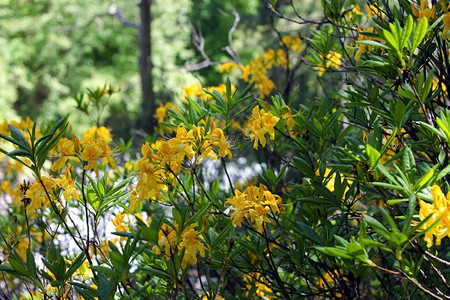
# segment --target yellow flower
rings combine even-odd
[[[282,48],[275,51],[274,49],[270,49],[266,52],[262,56],[265,62],[268,69],[272,68],[273,66],[277,67],[282,66],[287,67],[288,62],[287,59],[286,55]]]
[[[83,149],[81,153],[81,158],[88,164],[85,164],[84,169],[87,170],[94,169],[95,172],[97,176],[99,172],[98,165],[96,161],[97,159],[101,157],[103,151],[99,146],[97,143],[91,143],[93,144],[86,145]]]
[[[67,161],[67,160],[71,159],[74,161],[80,161],[76,157],[75,155],[74,142],[64,137],[64,138],[60,139],[56,146],[52,151],[54,154],[52,155],[58,156],[58,158],[52,166],[51,168],[53,172],[54,171],[62,169]]]
[[[102,126],[101,127],[93,126],[85,132],[83,134],[83,140],[86,141],[90,139],[91,138],[95,141],[103,140],[105,143],[109,144],[112,140],[111,134],[109,130],[106,127]]]
[[[425,233],[425,237],[424,239],[427,243],[428,248],[432,247],[434,237],[436,237],[436,244],[438,247],[441,243],[441,241],[445,236],[450,237],[450,193],[448,193],[446,198],[440,187],[436,185],[431,186],[431,191],[433,198],[433,203],[427,203],[419,199],[419,204],[420,208],[419,215],[420,220],[422,221],[430,215],[432,215],[428,221],[422,226],[422,229],[425,230],[429,228],[435,224],[435,226],[430,229]]]
[[[230,150],[230,144],[226,138],[224,134],[222,129],[218,128],[216,128],[216,126],[215,122],[211,122],[211,125],[210,130],[208,134],[208,137],[211,141],[211,145],[214,146],[219,147],[219,156],[222,157],[228,156],[229,159],[232,159],[232,154]]]
[[[428,19],[428,22],[433,21],[431,20],[436,19],[436,9],[434,5],[433,5],[431,9],[429,8],[427,0],[423,0],[425,1],[421,1],[420,8],[420,9],[414,5],[412,3],[411,5],[412,11],[415,16],[420,20],[424,17]]]
[[[182,100],[185,101],[186,101],[186,97],[191,98],[197,97],[203,94],[203,86],[199,83],[194,83],[190,85],[188,85],[183,87],[182,96]]]
[[[244,218],[260,232],[263,230],[264,223],[272,223],[268,217],[268,214],[271,213],[279,215],[284,211],[282,204],[282,200],[280,196],[272,194],[262,183],[258,186],[249,186],[242,192],[235,190],[235,196],[227,200],[226,203],[230,205],[233,212],[231,216],[233,226],[236,225],[241,226]]]
[[[226,85],[222,83],[217,86],[212,86],[207,88],[207,89],[210,93],[214,93],[215,89],[220,95],[224,96],[226,92]],[[208,94],[204,93],[203,94],[200,98],[201,99],[206,101],[212,99]],[[236,90],[236,88],[232,83],[230,86],[231,94],[234,94]]]
[[[209,292],[206,292],[206,295],[201,298],[201,300],[216,299],[216,296]],[[223,297],[220,295],[218,295],[217,298],[217,300],[223,300]],[[202,295],[198,296],[201,297],[201,296]]]
[[[166,224],[163,224],[159,232],[158,245],[156,245],[152,248],[155,252],[157,255],[161,253],[161,249],[165,251],[165,255],[167,260],[170,260],[171,258],[175,253],[176,249],[175,244],[177,240],[177,233],[175,229],[171,227]]]
[[[442,37],[444,39],[448,39],[448,33],[450,30],[450,12],[445,14],[443,19],[444,27]]]
[[[258,105],[253,108],[252,115],[244,129],[244,134],[250,137],[251,141],[253,141],[253,148],[258,149],[259,142],[265,148],[266,142],[265,134],[269,133],[271,140],[274,140],[275,136],[274,126],[279,122],[279,118],[275,116],[271,113],[259,108]]]
[[[197,252],[202,257],[204,257],[206,248],[198,237],[198,232],[194,229],[199,224],[193,223],[182,231],[181,235],[179,232],[179,224],[175,222],[175,229],[164,223],[159,232],[158,244],[153,247],[153,251],[157,254],[160,254],[163,250],[167,260],[173,259],[174,255],[184,250],[184,255],[181,263],[181,267],[184,268],[197,262]],[[178,242],[178,238],[180,238],[180,242]]]
[[[235,191],[235,195],[234,197],[227,200],[228,205],[229,204],[233,206],[232,207],[233,212],[231,216],[232,220],[232,225],[234,226],[236,225],[241,226],[242,223],[245,216],[248,214],[249,210],[253,205],[248,199],[248,197],[243,193],[238,190]]]
[[[149,145],[147,141],[141,148],[143,156],[139,161],[136,168],[137,174],[138,183],[136,187],[136,191],[139,197],[137,201],[141,201],[144,199],[151,199],[158,196],[161,192],[161,191],[166,189],[166,185],[162,183],[163,173],[157,162],[156,162],[158,158],[154,155],[153,150]]]
[[[158,118],[158,123],[164,122],[169,116],[169,108],[178,111],[177,106],[176,106],[170,102],[168,102],[164,104],[162,103],[160,103],[158,108],[156,110],[154,117]]]
[[[358,61],[363,53],[369,52],[373,50],[374,48],[375,47],[366,45],[362,44],[359,44],[359,46],[358,50],[355,54],[355,60],[357,60]],[[366,30],[358,28],[357,27],[358,33],[358,41],[369,40],[374,40],[373,38],[360,34],[360,32],[365,32],[363,31],[370,32],[374,33],[374,27],[371,27]]]
[[[349,12],[350,14],[350,18],[353,14],[362,16],[365,15],[361,12],[360,7],[361,6],[357,5],[356,6],[352,4],[351,7],[350,5],[351,11]]]
[[[182,236],[182,240],[178,247],[179,251],[185,250],[181,266],[184,270],[188,264],[195,264],[197,261],[197,252],[201,257],[205,257],[205,252],[206,248],[203,244],[197,237],[198,233],[195,229],[191,227],[187,231],[183,232]]]
[[[63,189],[64,193],[63,191],[64,198],[66,201],[70,200],[71,196],[73,199],[79,199],[79,196],[75,187],[75,184],[72,179],[70,170],[66,166],[65,171],[65,175],[61,175],[61,179],[56,179],[55,181],[57,185],[58,186]]]
[[[231,69],[239,67],[238,66],[238,64],[234,62],[228,62],[221,64],[219,68],[219,72],[222,73],[227,72],[225,73],[230,73],[231,71]]]
[[[328,53],[325,59],[325,65],[320,65],[316,67],[316,71],[317,69],[319,72],[319,76],[322,76],[328,68],[337,68],[341,66],[341,54],[337,52],[333,51],[332,51]]]
[[[335,172],[330,176],[331,169],[327,168],[326,169],[324,175],[324,180],[326,183],[326,188],[332,192],[334,191],[335,182],[336,178],[336,172]],[[349,187],[347,186],[344,192],[344,195],[349,189]],[[345,178],[342,175],[341,178],[341,182],[343,182]],[[315,175],[319,175],[319,170],[317,170]],[[348,183],[352,182],[350,181],[352,180],[347,180]]]
[[[255,82],[255,88],[259,89],[261,98],[268,96],[275,86],[273,82],[267,75],[267,68],[265,68],[269,66],[264,63],[265,59],[262,57],[258,57],[252,60],[251,60],[249,64],[245,66],[240,66],[242,73],[241,77],[244,81],[249,82]],[[271,59],[271,55],[266,54],[266,58],[270,60]]]
[[[285,35],[280,43],[280,45],[284,45],[283,44],[289,49],[295,52],[301,53],[301,45],[302,43],[300,37],[295,37],[295,38],[290,35],[286,35],[286,37]]]
[[[440,1],[442,11],[444,14],[447,13],[448,9],[447,5],[445,4],[445,0],[439,0],[439,3]]]
[[[366,4],[366,8],[368,13],[369,18],[371,18],[375,15],[380,15],[381,13],[380,6],[379,8],[378,4],[375,3],[371,5]]]
[[[126,212],[124,213],[120,213],[116,214],[116,218],[114,219],[112,219],[112,223],[115,225],[116,229],[116,231],[121,232],[127,232],[129,231],[129,227],[127,225],[127,223],[130,223],[128,213]],[[126,224],[125,220],[125,216],[127,216],[128,217],[128,221]]]
[[[275,297],[270,294],[272,293],[272,289],[266,284],[267,280],[265,277],[261,276],[261,274],[259,273],[253,272],[244,276],[244,282],[246,283],[246,287],[249,291],[255,288],[256,286],[256,290],[254,295],[252,296],[258,296],[259,298],[266,299],[272,299]]]
[[[331,51],[327,56],[326,68],[330,68],[331,67],[336,68],[340,66],[341,64],[341,54],[334,51]]]
[[[113,152],[108,144],[102,140],[101,139],[98,143],[99,146],[102,151],[101,158],[102,156],[102,164],[103,166],[107,166],[108,164],[114,169],[116,168],[116,164],[113,158]]]
[[[27,210],[33,211],[42,207],[43,206],[45,208],[50,206],[48,195],[52,196],[52,192],[56,187],[56,181],[52,178],[47,177],[43,176],[42,181],[45,187],[45,190],[41,183],[36,181],[35,183],[31,184],[29,188],[26,193],[26,197],[31,199],[31,203],[27,206]]]
[[[81,156],[83,160],[88,162],[90,161],[94,161],[99,158],[100,158],[103,152],[102,150],[97,143],[91,143],[93,144],[86,145],[83,149],[81,155]]]

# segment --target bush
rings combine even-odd
[[[183,105],[162,104],[157,112],[162,137],[144,142],[139,153],[122,141],[113,146],[110,130],[97,124],[80,137],[70,135],[67,117],[40,129],[29,119],[1,126],[2,152],[13,160],[4,160],[5,171],[2,180],[3,197],[9,205],[2,223],[1,242],[5,255],[0,266],[10,290],[21,292],[24,298],[92,299],[129,298],[213,299],[330,298],[447,298],[449,262],[450,200],[448,180],[450,151],[450,116],[448,110],[448,3],[441,1],[437,4],[401,2],[387,6],[370,2],[363,12],[355,1],[323,1],[323,21],[309,21],[286,7],[271,1],[273,13],[287,22],[310,25],[311,37],[280,35],[279,45],[244,65],[239,62],[224,64],[221,69],[241,77],[237,88],[228,80],[221,87],[186,87]],[[305,100],[297,86],[300,66],[309,66],[324,89],[321,96]],[[116,91],[107,87],[88,93],[85,112],[96,114],[88,105],[104,105],[101,99]],[[261,169],[246,176],[244,164]]]

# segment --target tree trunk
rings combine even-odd
[[[141,23],[139,31],[139,45],[140,51],[139,64],[139,68],[141,79],[142,101],[141,109],[142,108],[140,124],[139,124],[142,129],[150,135],[154,132],[155,121],[154,117],[155,109],[153,87],[152,80],[151,43],[151,0],[141,0],[139,5],[140,7]]]

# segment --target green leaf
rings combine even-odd
[[[173,207],[172,210],[172,214],[174,218],[178,223],[181,227],[184,223],[184,220],[179,211],[177,207]]]
[[[172,280],[172,276],[169,273],[162,269],[156,266],[151,266],[153,267],[139,267],[139,269],[143,271],[143,272],[156,277],[161,278],[167,281],[171,281]]]
[[[413,188],[413,191],[420,191],[433,176],[434,174],[434,168],[430,168],[430,170],[424,175],[423,175],[415,185]],[[446,173],[450,172],[450,168],[446,168]],[[445,170],[444,168],[443,172]]]
[[[84,289],[78,286],[76,286],[73,284],[72,284],[74,287],[77,293],[83,297],[84,299],[89,300],[95,300],[95,298],[89,293]]]
[[[85,253],[83,252],[82,251],[72,263],[67,271],[64,276],[64,281],[66,281],[72,277],[72,276],[78,269],[83,263],[85,259]]]
[[[396,185],[383,182],[373,182],[371,183],[375,186],[378,186],[393,190],[401,191],[403,192],[407,192],[408,190],[406,188],[399,185]]]
[[[447,165],[446,167],[437,174],[436,175],[435,180],[432,181],[438,181],[449,173],[450,173],[450,165]],[[417,189],[420,190],[420,188]]]
[[[122,275],[116,271],[108,267],[100,266],[91,266],[90,269],[97,272],[102,273],[109,276],[110,277],[119,277]]]
[[[0,266],[0,271],[6,271],[4,272],[12,274],[17,273],[15,270],[15,269],[8,265],[2,264]]]
[[[406,216],[402,230],[403,233],[406,234],[408,233],[410,228],[411,228],[411,223],[412,217],[415,211],[416,203],[417,201],[416,196],[413,192],[410,196]]]
[[[20,144],[14,139],[10,137],[0,133],[0,137],[15,145],[20,147]],[[6,153],[5,151],[4,153]]]
[[[398,131],[398,127],[397,129],[396,127],[390,136],[388,140],[383,146],[380,153],[380,156],[384,155],[388,150],[392,142],[396,137]],[[380,168],[380,165],[378,165],[378,168]]]
[[[111,294],[110,286],[108,280],[105,275],[106,274],[100,273],[98,275],[98,286],[97,293],[99,300],[109,300],[110,298],[110,292]]]
[[[29,277],[29,275],[28,271],[24,265],[22,260],[21,259],[19,260],[12,257],[11,256],[8,260],[9,263],[14,270],[20,274],[24,276]]]
[[[381,156],[380,157],[380,152],[369,144],[366,144],[366,151],[369,158],[369,164],[371,168],[375,168]]]
[[[349,254],[348,254],[347,250],[342,249],[333,247],[313,247],[317,250],[327,255],[341,258],[346,259],[352,259],[353,257]]]
[[[185,223],[185,227],[186,227],[195,222],[204,215],[205,212],[210,208],[212,204],[210,203],[209,203],[202,208],[202,209],[197,212]]]
[[[317,245],[323,245],[324,243],[314,230],[309,226],[301,222],[295,222],[294,225],[293,229],[298,233],[315,243]]]
[[[442,24],[442,19],[444,18],[445,14],[443,14],[436,20],[435,20],[433,24],[429,27],[428,28],[425,35],[429,33],[434,33],[434,28],[441,24]],[[424,19],[423,17],[422,20]],[[427,23],[428,25],[428,22]]]
[[[53,280],[50,282],[52,287],[59,287],[63,285],[63,282],[59,280]]]
[[[8,126],[11,134],[11,136],[22,149],[26,149],[31,155],[32,151],[32,150],[30,145],[28,141],[25,137],[20,130],[13,126],[14,125],[9,124]]]
[[[377,220],[374,218],[370,216],[365,214],[364,216],[363,214],[363,220],[369,225],[379,234],[387,240],[389,240],[390,234],[386,227]]]
[[[402,100],[401,102],[400,100],[396,102],[394,111],[393,115],[393,119],[397,127],[401,127],[402,123],[401,125],[402,119],[404,118],[406,111],[406,107]]]
[[[428,98],[428,96],[432,87],[433,78],[434,78],[433,74],[433,70],[431,70],[431,71],[427,76],[424,86],[419,87],[420,92],[420,96],[422,100],[422,101],[426,101]]]
[[[67,119],[65,116],[57,121],[47,133],[36,142],[36,146],[37,146],[41,143],[45,143],[47,141],[51,139],[61,125],[65,124],[64,123]]]
[[[389,244],[396,248],[398,248],[402,246],[407,240],[407,236],[404,234],[396,230],[391,233],[389,241]]]
[[[441,118],[436,118],[436,123],[441,130],[445,133],[446,137],[445,137],[448,142],[450,139],[450,130]]]
[[[15,156],[30,157],[31,155],[27,150],[21,149],[18,149],[11,151],[6,154],[11,157]]]
[[[386,30],[383,30],[382,32],[385,40],[390,47],[391,49],[399,51],[399,46],[396,39],[392,33]],[[391,23],[390,25],[392,25]]]
[[[195,109],[195,110],[199,115],[202,114],[202,110],[198,104],[190,98],[188,97],[186,97],[186,101],[187,100],[189,105]]]
[[[386,49],[386,50],[390,49],[389,47],[385,45],[375,41],[371,40],[364,40],[360,41],[356,41],[356,44],[361,44],[378,48]]]
[[[388,212],[384,208],[380,208],[380,211],[383,216],[383,218],[386,222],[387,224],[391,229],[392,230],[397,230],[397,226],[395,222]]]
[[[229,222],[227,226],[223,229],[221,230],[219,235],[215,238],[211,246],[212,250],[216,249],[228,235],[230,231],[233,227],[231,222]]]
[[[442,138],[447,139],[447,137],[442,130],[440,131],[436,128],[424,122],[420,121],[418,123],[422,126],[431,131]]]
[[[270,2],[272,6],[272,10],[276,9],[275,8],[275,6],[278,1],[279,0],[270,0]]]
[[[31,248],[27,248],[27,267],[29,275],[35,278],[37,277],[36,271],[37,272],[36,266],[35,259],[30,249]]]
[[[408,15],[406,22],[401,34],[400,45],[400,49],[402,49],[406,47],[408,41],[412,31],[414,22],[413,23],[413,19],[411,15]],[[422,19],[424,19],[423,17]]]
[[[404,171],[409,182],[410,183],[411,183],[415,182],[416,168],[416,164],[413,152],[409,146],[406,146],[403,151],[403,171]]]

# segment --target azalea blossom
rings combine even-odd
[[[446,197],[439,186],[433,184],[431,191],[433,198],[433,203],[429,203],[419,200],[420,209],[419,213],[419,217],[421,221],[431,215],[431,218],[427,220],[424,225],[420,228],[424,230],[429,229],[425,234],[425,238],[424,239],[427,243],[428,248],[432,247],[434,238],[435,236],[436,240],[435,244],[438,246],[441,244],[441,240],[445,237],[450,237],[450,193],[448,193]]]

